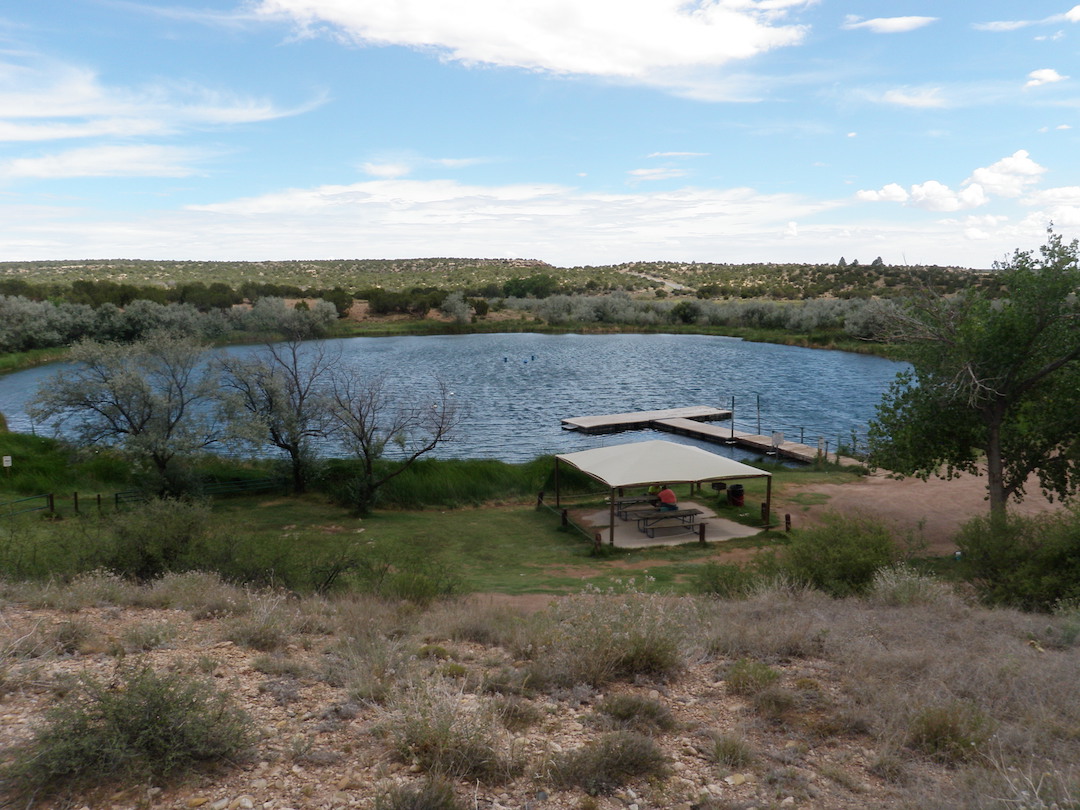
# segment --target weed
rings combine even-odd
[[[292,629],[291,618],[284,609],[279,599],[266,599],[261,601],[250,615],[232,620],[226,632],[226,638],[236,644],[260,651],[267,652],[283,648],[288,643]]]
[[[451,785],[443,779],[433,778],[425,780],[421,785],[400,785],[377,797],[375,803],[375,810],[465,810],[465,805],[458,800]]]
[[[745,738],[732,734],[716,733],[711,736],[711,742],[706,752],[710,760],[728,770],[737,770],[745,768],[752,763],[756,758],[753,748]]]
[[[657,700],[634,694],[618,694],[606,697],[596,705],[596,713],[606,719],[606,724],[616,728],[636,731],[645,734],[651,734],[670,731],[675,728],[676,722],[669,709]]]
[[[530,701],[514,695],[494,697],[491,702],[494,713],[508,730],[520,732],[539,723],[543,717],[543,713]]]
[[[156,622],[154,623],[143,623],[126,627],[121,636],[121,641],[125,650],[129,652],[142,652],[160,648],[169,644],[177,634],[174,626],[164,622]]]
[[[437,683],[424,682],[396,696],[391,705],[389,727],[395,752],[401,761],[417,763],[428,772],[444,777],[478,781],[489,784],[501,782],[519,771],[520,767],[498,751],[497,717],[490,704],[465,700],[464,694]]]
[[[753,706],[766,719],[776,722],[782,722],[786,720],[798,705],[798,696],[791,691],[775,685],[769,685],[753,693]]]
[[[923,708],[910,719],[908,731],[908,746],[946,764],[954,765],[971,760],[980,754],[990,737],[992,725],[988,717],[976,706],[970,703],[954,702],[948,704]]]
[[[554,760],[551,767],[552,777],[556,784],[563,787],[579,787],[590,795],[601,795],[611,793],[634,778],[649,777],[664,778],[667,773],[667,760],[659,747],[650,737],[631,731],[616,731],[602,736],[597,740],[562,755]]]
[[[147,667],[120,670],[113,681],[105,683],[87,677],[63,701],[46,713],[45,723],[28,743],[17,750],[5,773],[16,794],[27,796],[39,791],[48,793],[125,776],[165,778],[189,771],[199,763],[224,761],[244,751],[253,741],[251,721],[227,697],[201,681],[191,681],[178,674],[159,675]]]
[[[739,659],[728,668],[724,676],[728,692],[735,695],[752,696],[759,694],[772,685],[779,679],[780,673],[765,664],[747,659]]]

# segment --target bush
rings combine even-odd
[[[726,769],[734,770],[746,767],[754,761],[755,755],[752,747],[745,738],[731,734],[716,733],[711,739],[711,743],[706,752],[710,760]]]
[[[778,555],[777,561],[780,571],[797,580],[803,581],[836,597],[842,597],[863,592],[868,588],[878,570],[894,563],[898,555],[890,532],[885,526],[870,519],[848,517],[836,514],[825,515],[823,525],[795,533],[790,542]]]
[[[451,786],[441,779],[430,779],[419,785],[401,785],[392,789],[384,795],[376,798],[375,810],[465,810],[465,805],[458,800]]]
[[[676,725],[675,720],[668,708],[658,701],[647,697],[633,694],[619,694],[606,697],[596,705],[596,712],[617,728],[635,731],[646,734],[671,731]]]
[[[207,504],[168,498],[151,500],[115,517],[113,525],[115,545],[108,567],[116,573],[142,581],[155,579],[167,573],[180,570],[189,564],[188,555],[192,545],[207,534],[210,523],[210,508]]]
[[[67,698],[46,713],[45,724],[16,754],[4,773],[16,794],[24,796],[98,783],[117,778],[165,778],[187,772],[199,764],[226,760],[248,749],[253,740],[252,723],[245,713],[233,706],[228,696],[203,682],[189,680],[178,673],[159,675],[147,667],[121,671],[115,680],[105,683],[86,677]]]
[[[777,671],[762,663],[745,659],[738,659],[726,672],[726,681],[728,692],[735,695],[750,696],[757,695],[770,687],[779,679],[780,675]]]
[[[978,707],[969,703],[955,702],[944,705],[927,707],[917,712],[909,723],[908,746],[947,764],[954,765],[971,760],[981,754],[991,734],[992,722]]]
[[[1051,611],[1056,603],[1080,598],[1080,511],[1074,511],[1047,517],[1025,517],[1009,515],[1001,525],[992,525],[988,518],[977,518],[965,524],[957,538],[957,545],[961,552],[961,571],[973,583],[982,601],[994,605],[1007,605],[1026,610]]]
[[[552,777],[556,784],[562,787],[578,787],[591,795],[608,794],[626,784],[630,779],[638,777],[664,777],[667,772],[667,761],[658,745],[649,737],[630,731],[617,731],[603,736],[597,740],[557,758],[552,764]]]
[[[695,571],[693,585],[695,592],[726,599],[739,598],[747,595],[760,580],[760,574],[741,565],[707,562]]]

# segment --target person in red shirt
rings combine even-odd
[[[658,494],[659,504],[659,510],[664,511],[674,511],[678,509],[676,494],[665,484]]]

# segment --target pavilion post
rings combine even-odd
[[[554,480],[556,491],[555,505],[557,509],[560,507],[560,489],[559,466],[559,460],[557,456],[555,459],[554,474]]]
[[[765,513],[764,517],[766,526],[770,525],[771,511],[771,501],[772,479],[771,475],[767,477],[767,489],[765,507]]]
[[[610,493],[609,504],[609,545],[614,546],[614,545],[616,510],[616,492],[613,488]]]

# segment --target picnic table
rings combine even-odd
[[[636,516],[638,530],[647,534],[650,538],[655,537],[655,529],[660,528],[669,528],[684,529],[692,531],[696,528],[697,517],[702,514],[702,510],[696,509],[680,509],[676,510],[651,510],[647,512],[638,512]]]
[[[630,520],[633,513],[644,511],[653,511],[658,500],[657,495],[647,495],[643,496],[627,497],[617,499],[615,503],[617,517],[623,520]]]

